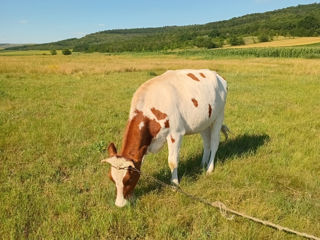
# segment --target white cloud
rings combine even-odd
[[[106,25],[105,24],[101,24],[101,23],[97,25],[100,27],[106,27]]]

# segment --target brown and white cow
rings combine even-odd
[[[146,82],[140,86],[134,95],[131,104],[129,119],[124,136],[121,150],[118,154],[116,148],[112,142],[108,147],[109,157],[101,161],[111,163],[109,176],[116,186],[117,191],[115,204],[120,207],[126,205],[128,199],[136,185],[140,176],[138,172],[131,169],[130,166],[140,170],[144,155],[148,152],[156,153],[161,149],[165,142],[167,142],[169,155],[168,162],[172,175],[171,181],[178,185],[178,170],[179,153],[182,137],[187,134],[191,134],[200,133],[203,139],[204,151],[201,164],[203,168],[207,164],[207,173],[211,173],[214,168],[214,158],[219,145],[220,131],[223,125],[224,114],[224,110],[227,94],[227,84],[225,80],[215,72],[207,69],[197,70],[186,70],[171,70]]]

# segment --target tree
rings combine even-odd
[[[295,35],[302,36],[314,36],[318,35],[320,31],[320,23],[318,19],[313,16],[306,16],[297,23],[297,29],[295,29]]]
[[[219,37],[220,36],[220,32],[218,30],[214,29],[209,33],[209,35],[208,36],[212,38]]]
[[[70,55],[73,53],[68,49],[64,49],[63,51],[62,49],[62,54],[65,55]]]
[[[229,44],[233,46],[242,45],[244,45],[245,44],[243,39],[242,37],[238,37],[234,35],[232,36],[228,39]]]
[[[194,44],[198,47],[203,48],[207,48],[209,49],[218,47],[216,43],[214,43],[212,39],[207,36],[201,36],[197,37],[194,41]]]

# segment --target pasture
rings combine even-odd
[[[316,59],[290,58],[215,58],[207,59],[169,55],[129,55],[81,54],[69,56],[0,56],[0,239],[209,239],[299,239],[295,236],[273,230],[237,217],[228,221],[219,212],[171,191],[144,177],[140,179],[135,191],[136,198],[130,206],[120,209],[114,206],[115,188],[107,176],[108,166],[99,163],[107,154],[104,150],[112,140],[119,149],[127,120],[131,97],[139,85],[154,76],[162,73],[168,69],[195,68],[209,68],[217,71],[227,80],[229,89],[225,115],[225,122],[233,133],[227,143],[221,136],[221,144],[218,150],[216,168],[208,177],[200,167],[202,152],[201,136],[195,135],[185,137],[181,149],[179,171],[180,184],[185,191],[212,201],[220,200],[230,208],[304,232],[320,236],[320,120],[319,98],[320,94],[320,62]],[[141,170],[169,184],[171,175],[167,162],[167,147],[157,154],[147,156]]]

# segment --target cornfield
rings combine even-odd
[[[184,56],[202,56],[208,59],[211,59],[217,57],[239,56],[250,57],[269,57],[292,58],[320,58],[320,48],[314,47],[315,48],[305,47],[280,47],[272,48],[263,48],[229,49],[225,49],[203,50],[188,50],[175,53],[176,54]]]

